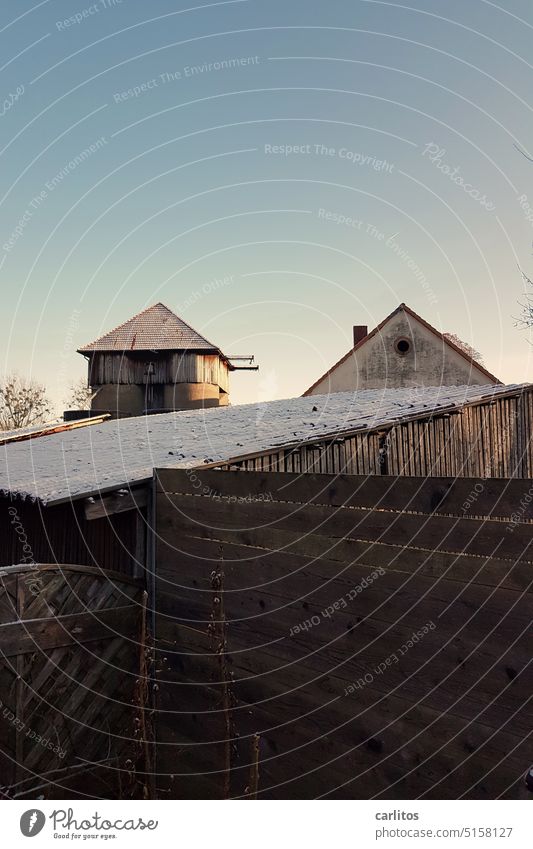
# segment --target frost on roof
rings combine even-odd
[[[87,428],[45,436],[32,441],[1,446],[0,487],[1,492],[49,503],[133,484],[151,477],[155,467],[186,468],[322,438],[326,435],[379,427],[403,418],[519,390],[522,386],[481,386],[437,387],[391,390],[372,390],[295,398],[240,406],[215,408],[116,420]]]

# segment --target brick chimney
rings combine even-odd
[[[368,330],[367,326],[354,326],[353,329],[354,347],[363,339],[368,335]]]

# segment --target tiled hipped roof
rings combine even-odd
[[[162,303],[157,303],[93,342],[79,349],[79,353],[124,351],[193,350],[221,353],[219,348],[203,337]]]

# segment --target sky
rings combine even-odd
[[[376,0],[233,0],[211,3],[127,0],[0,2],[0,256],[2,373],[17,371],[44,383],[57,409],[64,409],[70,384],[86,374],[85,361],[76,349],[160,300],[229,355],[254,354],[261,371],[232,375],[232,403],[298,396],[351,347],[353,324],[373,327],[403,301],[441,331],[454,333],[482,353],[485,366],[506,383],[533,380],[532,346],[528,331],[516,326],[527,288],[522,274],[533,276],[533,152],[532,65],[533,9],[529,0],[506,0],[505,7],[486,0],[414,0],[406,4]]]

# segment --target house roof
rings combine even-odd
[[[40,437],[29,442],[17,442],[3,446],[0,451],[0,493],[50,503],[66,501],[139,483],[151,478],[154,468],[187,468],[231,460],[246,455],[319,441],[328,436],[375,430],[404,419],[429,417],[433,412],[444,412],[499,395],[518,395],[523,386],[480,386],[472,385],[390,390],[369,390],[281,400],[248,405],[171,413],[114,420],[84,428]]]
[[[148,308],[93,342],[79,349],[78,353],[87,354],[98,351],[107,352],[174,350],[201,350],[206,352],[221,353],[220,349],[205,338],[163,304],[158,303]]]
[[[310,386],[303,394],[305,396],[310,393],[339,366],[348,359],[372,338],[379,333],[388,322],[402,310],[409,316],[417,321],[438,338],[441,342],[449,347],[465,359],[468,364],[482,373],[491,384],[501,384],[501,381],[492,374],[479,362],[471,357],[442,333],[435,328],[413,310],[405,304],[402,303],[394,310],[379,324],[369,333],[364,337],[337,362]]]

